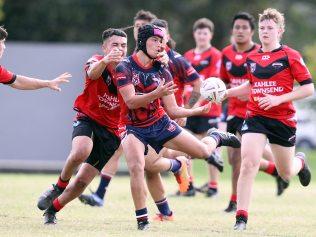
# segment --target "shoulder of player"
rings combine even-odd
[[[183,56],[186,58],[189,58],[193,56],[194,54],[194,49],[193,48],[185,52]]]
[[[231,44],[229,45],[228,45],[222,49],[221,53],[224,54],[231,52],[233,49],[233,45]]]
[[[282,45],[282,51],[284,51],[287,55],[290,58],[288,59],[293,58],[301,58],[301,54],[296,50],[286,45]]]
[[[213,46],[210,48],[211,53],[217,55],[221,55],[222,53],[220,50]]]
[[[94,54],[96,55],[92,55],[88,60],[88,62],[94,62],[99,61],[103,59],[104,55]]]

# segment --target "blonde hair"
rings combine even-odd
[[[279,26],[282,31],[282,34],[285,30],[285,21],[284,14],[273,8],[267,8],[269,9],[265,9],[262,14],[259,14],[259,22],[261,22],[265,20],[272,20]]]

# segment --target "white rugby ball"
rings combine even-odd
[[[225,97],[226,86],[224,82],[220,79],[215,77],[211,77],[206,79],[202,82],[200,89],[200,93],[203,98],[211,102],[219,103],[222,102],[224,95]]]

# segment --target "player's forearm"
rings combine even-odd
[[[151,103],[154,100],[158,98],[157,92],[156,94],[155,91],[153,91],[151,92],[146,94],[140,95],[135,95],[130,98],[125,100],[125,102],[129,109],[135,109],[143,107],[147,107],[147,105]]]
[[[172,119],[188,117],[195,116],[202,114],[202,110],[201,107],[196,108],[192,109],[188,109],[181,107],[172,107],[174,108],[169,108],[167,111],[167,113]]]
[[[89,70],[88,70],[87,74],[90,79],[95,80],[97,79],[101,76],[107,65],[103,60],[96,62],[91,65]]]
[[[192,108],[199,100],[200,96],[201,96],[199,90],[195,89],[196,90],[193,90],[191,94],[189,99],[188,104],[186,107],[188,108]]]
[[[233,88],[227,89],[227,93],[226,97],[236,97],[249,95],[250,91],[250,86],[249,82],[246,82],[241,85]]]
[[[299,87],[293,91],[279,96],[282,102],[280,103],[290,102],[288,101],[293,101],[305,98],[314,94],[314,84],[312,83],[304,85],[303,85]]]
[[[34,90],[44,88],[49,86],[49,80],[42,80],[29,77],[18,75],[15,81],[11,86],[14,88],[22,90]]]

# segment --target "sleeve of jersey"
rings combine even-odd
[[[170,70],[164,69],[163,68],[162,76],[165,80],[165,84],[167,82],[173,81],[173,78],[170,72],[168,71]]]
[[[14,83],[14,82],[16,79],[16,75],[9,71],[4,68],[5,67],[0,66],[0,83],[6,84],[10,84]]]
[[[220,53],[216,53],[213,58],[210,69],[209,73],[210,77],[220,77],[221,64],[222,58],[221,60],[221,55]]]
[[[122,88],[130,84],[132,84],[132,76],[128,69],[123,65],[125,64],[121,63],[116,67],[115,72],[114,79],[116,82],[118,88]]]
[[[200,78],[200,76],[196,70],[193,67],[188,60],[183,57],[179,57],[179,62],[181,66],[181,70],[183,70],[184,80],[183,78],[184,83],[188,84]]]
[[[309,84],[312,83],[312,77],[306,65],[305,64],[303,59],[299,53],[294,51],[289,54],[289,60],[291,72],[296,81],[301,85]]]
[[[96,62],[102,60],[97,58],[94,56],[90,58],[86,63],[84,69],[85,72],[87,73],[90,68],[91,64],[92,64]]]
[[[225,83],[229,83],[229,78],[225,65],[223,58],[223,55],[221,59],[220,73],[220,77]]]

